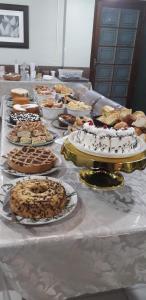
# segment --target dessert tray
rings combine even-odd
[[[5,161],[0,167],[1,170],[5,173],[9,175],[11,175],[17,177],[31,176],[31,174],[27,174],[25,173],[19,172],[13,169],[8,166],[7,161]],[[53,173],[59,169],[62,163],[62,161],[61,157],[55,154],[55,155],[57,159],[55,163],[54,167],[53,167],[47,171],[39,173],[35,173],[35,176],[43,176],[48,175]]]
[[[87,153],[86,151],[82,151],[75,146],[75,145],[70,142],[69,136],[64,142],[62,146],[61,152],[64,156],[66,160],[72,161],[75,165],[79,167],[84,167],[80,171],[79,175],[82,182],[83,182],[90,187],[96,189],[102,189],[107,190],[116,189],[124,184],[124,179],[122,175],[119,171],[125,172],[127,173],[131,173],[136,170],[141,170],[145,169],[146,165],[146,148],[145,150],[141,148],[141,152],[135,155],[128,157],[105,157],[97,155]]]
[[[14,222],[25,225],[43,225],[56,222],[61,220],[68,216],[73,212],[77,205],[78,200],[77,195],[75,191],[70,185],[65,182],[51,177],[52,178],[45,176],[44,177],[38,176],[30,176],[28,177],[23,177],[23,179],[21,179],[21,181],[31,179],[35,179],[40,180],[45,179],[49,179],[56,182],[60,183],[65,189],[68,200],[68,201],[64,209],[57,215],[55,217],[49,218],[38,219],[38,220],[27,218],[23,218],[13,213],[10,208],[10,202],[9,204],[10,198],[10,191],[13,186],[19,181],[20,182],[20,179],[11,180],[9,184],[5,184],[1,186],[1,192],[0,211],[0,215],[4,217],[6,219],[12,222]]]
[[[35,147],[48,145],[48,144],[52,143],[57,136],[57,134],[49,130],[47,126],[45,125],[40,121],[33,122],[27,121],[23,122],[18,122],[9,133],[8,132],[7,138],[11,143],[16,145],[19,146],[27,146],[27,145]]]
[[[25,143],[15,142],[10,139],[8,135],[7,137],[8,141],[13,144],[19,146],[30,146],[30,145],[34,147],[45,146],[50,144],[54,142],[54,140],[58,137],[57,133],[55,133],[49,130],[48,132],[52,135],[52,139],[48,140],[50,141],[36,143],[36,144],[29,143]]]

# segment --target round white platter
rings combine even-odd
[[[76,191],[67,183],[61,180],[54,178],[46,176],[30,176],[28,177],[24,177],[20,179],[16,179],[8,182],[10,183],[8,184],[4,184],[1,188],[1,193],[3,193],[3,196],[1,196],[0,207],[0,215],[2,216],[6,219],[12,222],[14,222],[25,225],[29,225],[34,226],[39,225],[43,225],[56,222],[61,220],[68,216],[73,212],[77,205],[78,200]],[[58,182],[64,186],[68,200],[66,207],[56,216],[51,218],[45,218],[37,220],[32,219],[28,218],[23,218],[17,215],[13,214],[10,208],[10,191],[13,186],[19,181],[27,180],[30,179],[37,179],[41,180],[48,179],[53,181]]]

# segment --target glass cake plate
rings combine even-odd
[[[109,153],[101,151],[91,151],[87,149],[83,146],[76,142],[75,142],[73,138],[76,133],[77,132],[72,132],[68,137],[69,142],[74,145],[77,149],[88,154],[102,157],[115,158],[122,158],[134,156],[146,150],[146,144],[143,140],[138,137],[138,147],[137,147],[133,150],[131,152],[125,153],[120,153],[122,154],[116,153]]]
[[[29,225],[34,226],[39,225],[43,225],[56,222],[61,220],[65,218],[71,214],[77,206],[78,200],[77,194],[73,187],[71,186],[67,183],[61,180],[55,178],[44,176],[31,176],[27,177],[23,177],[20,181],[31,179],[38,179],[40,180],[49,179],[53,181],[58,182],[62,185],[64,186],[68,200],[68,201],[65,207],[59,214],[54,217],[50,218],[45,218],[36,220],[28,218],[23,218],[19,216],[14,214],[11,210],[10,205],[10,192],[11,188],[21,179],[16,179],[9,182],[9,184],[5,184],[1,186],[1,192],[0,211],[0,215],[4,217],[6,219],[12,222],[15,222],[24,225]]]

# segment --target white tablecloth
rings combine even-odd
[[[81,183],[78,174],[78,169],[70,162],[65,162],[62,156],[63,162],[61,170],[53,175],[69,183],[74,187],[78,194],[78,205],[76,209],[70,216],[63,220],[54,224],[37,227],[33,226],[29,227],[7,221],[0,217],[0,265],[1,275],[4,280],[3,288],[10,284],[28,300],[63,300],[68,298],[86,293],[91,293],[124,287],[137,283],[146,282],[146,171],[136,171],[131,174],[124,174],[125,178],[125,186],[113,191],[97,191],[91,190]],[[4,117],[3,121],[2,140],[1,151],[3,155],[15,146],[8,143],[6,136],[9,129]],[[11,178],[1,173],[0,180],[0,184],[9,183]],[[60,153],[60,146],[54,143],[52,147],[56,153]]]

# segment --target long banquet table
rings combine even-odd
[[[60,178],[74,187],[78,195],[78,205],[74,212],[68,217],[59,222],[38,227],[32,226],[24,226],[13,222],[9,222],[0,216],[0,266],[2,290],[6,290],[8,286],[19,292],[26,300],[61,300],[80,295],[125,287],[138,283],[146,282],[146,171],[136,171],[131,174],[124,174],[125,178],[125,186],[113,191],[95,191],[89,188],[80,182],[78,174],[78,168],[74,166],[71,162],[66,162],[62,156],[62,165],[59,171],[52,174],[52,176]],[[6,117],[8,108],[6,106],[6,98],[3,96],[2,109],[1,155],[8,153],[14,146],[8,142],[6,136],[10,129],[7,124]],[[14,178],[5,175],[1,171],[0,180],[0,184],[8,183]],[[56,153],[60,154],[60,145],[54,143],[51,147]],[[57,133],[62,135],[62,130]]]

